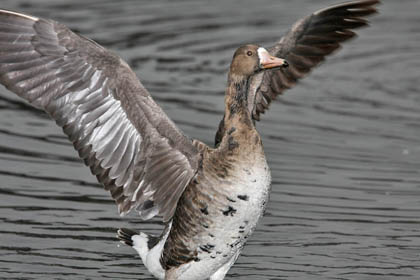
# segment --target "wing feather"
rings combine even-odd
[[[329,55],[340,48],[342,43],[352,38],[356,35],[352,30],[369,25],[368,22],[364,17],[376,13],[375,5],[381,2],[378,0],[359,0],[345,3],[328,7],[318,11],[296,22],[288,33],[279,40],[269,51],[272,55],[286,59],[289,63],[288,69],[281,69],[274,71],[267,71],[254,76],[250,83],[249,102],[249,109],[254,119],[259,120],[261,115],[267,110],[271,101],[288,89],[293,87],[300,79],[304,77],[316,66],[323,61]]]
[[[118,57],[92,41],[74,33],[64,26],[56,22],[8,11],[0,10],[0,83],[36,107],[45,111],[62,127],[82,159],[115,201],[121,214],[126,214],[132,209],[138,209],[142,218],[150,218],[160,213],[167,222],[172,216],[178,200],[185,188],[197,171],[201,157],[191,140],[186,137],[182,133],[154,101],[127,64]]]

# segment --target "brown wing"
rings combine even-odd
[[[76,34],[63,25],[55,22],[8,11],[0,11],[0,83],[38,108],[45,110],[63,129],[86,164],[97,178],[111,194],[115,201],[121,214],[125,214],[135,207],[143,218],[150,218],[157,214],[163,215],[165,222],[171,218],[178,200],[187,185],[197,171],[200,156],[196,149],[153,100],[127,64],[118,57],[92,41]]]
[[[292,87],[330,54],[339,48],[341,43],[353,38],[356,34],[351,30],[365,26],[369,23],[363,18],[377,12],[374,6],[381,2],[378,0],[364,0],[344,3],[326,8],[318,11],[296,22],[286,35],[281,38],[279,42],[268,50],[272,55],[286,59],[289,63],[289,67],[273,71],[266,71],[253,77],[250,85],[249,94],[249,109],[254,119],[259,120],[261,114],[267,110],[272,100],[284,91]]]

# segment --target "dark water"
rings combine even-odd
[[[236,264],[227,275],[230,279],[420,279],[420,94],[419,90],[420,62],[420,0],[383,1],[380,15],[373,18],[371,28],[360,31],[360,36],[273,105],[259,127],[273,175],[273,191],[266,215]],[[159,221],[140,222],[135,214],[120,219],[110,196],[104,192],[80,161],[59,128],[42,113],[31,108],[2,87],[0,95],[0,279],[152,279],[133,250],[118,243],[114,238],[116,229],[123,226],[157,234],[162,227]],[[1,7],[59,20],[120,54],[132,66],[158,102],[188,135],[211,143],[223,109],[223,94],[228,64],[235,48],[241,44],[254,42],[269,46],[298,18],[337,1],[331,0],[198,1],[194,0],[176,1],[114,1],[2,0]]]

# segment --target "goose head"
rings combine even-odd
[[[240,47],[235,51],[232,62],[230,68],[230,76],[236,80],[240,79],[242,80],[246,79],[255,74],[264,70],[269,69],[284,67],[288,67],[288,62],[284,59],[280,58],[270,55],[268,51],[264,48],[256,45],[246,45]]]

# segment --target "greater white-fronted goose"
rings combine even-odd
[[[255,128],[255,123],[279,94],[293,86],[301,78],[339,47],[341,43],[355,36],[351,30],[368,25],[365,17],[376,12],[375,6],[380,0],[360,0],[332,6],[318,11],[300,20],[273,47],[266,49],[256,45],[245,45],[236,50],[230,68],[225,98],[225,113],[216,135],[216,144],[214,148],[184,135],[155,102],[127,64],[117,56],[94,42],[69,30],[66,26],[54,21],[4,10],[0,10],[0,83],[36,107],[45,111],[60,125],[85,163],[116,202],[120,214],[124,215],[135,209],[144,220],[158,215],[162,216],[166,226],[160,238],[124,229],[118,230],[118,238],[135,249],[150,272],[158,279],[222,279],[238,257],[243,247],[263,214],[270,190],[271,177],[264,154],[261,139]]]

